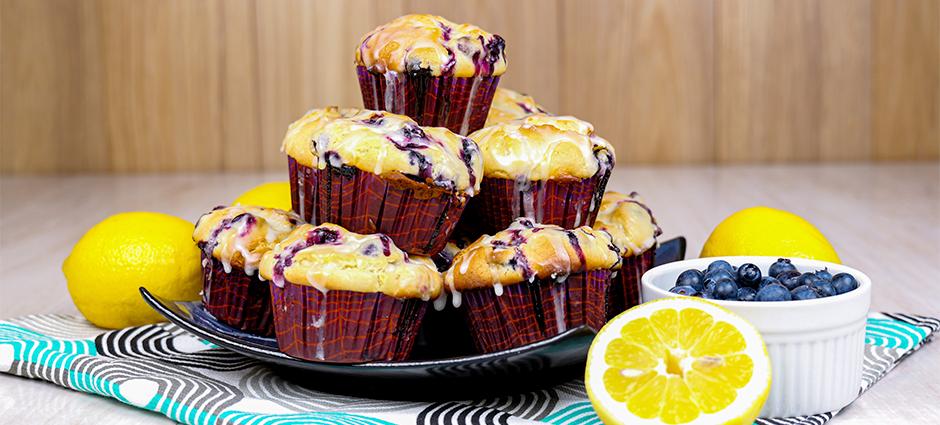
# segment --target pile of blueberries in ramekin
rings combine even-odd
[[[679,274],[674,287],[668,291],[681,295],[695,296],[707,299],[739,301],[778,301],[807,300],[828,297],[852,291],[858,287],[858,281],[849,273],[839,273],[833,276],[826,269],[803,273],[799,272],[789,259],[781,258],[770,266],[765,275],[756,264],[746,263],[736,267],[723,260],[715,260],[704,270],[689,269]]]

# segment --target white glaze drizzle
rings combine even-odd
[[[433,306],[436,311],[443,311],[447,304],[447,291],[441,291],[438,297],[433,300]]]
[[[565,313],[566,295],[564,286],[560,283],[550,283],[550,289],[553,299],[555,318],[557,331],[559,334],[567,330],[565,318]]]
[[[299,215],[303,220],[307,220],[305,213],[305,199],[306,185],[304,184],[303,173],[298,170],[296,182],[297,188],[296,192],[298,197],[298,203]],[[314,217],[313,217],[311,221],[316,222]],[[314,206],[314,212],[316,209]]]
[[[469,121],[472,114],[471,113],[473,110],[473,102],[475,98],[475,94],[480,83],[482,79],[480,76],[474,76],[471,86],[471,90],[469,96],[469,103],[466,108],[462,121],[459,133],[462,137],[468,135],[469,125]]]

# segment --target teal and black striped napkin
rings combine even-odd
[[[192,425],[215,424],[277,425],[298,424],[454,424],[461,423],[500,424],[519,423],[600,424],[587,398],[582,381],[574,381],[552,388],[530,393],[490,399],[430,403],[376,400],[334,395],[304,388],[283,380],[264,364],[217,347],[200,340],[171,324],[159,324],[105,332],[76,317],[59,315],[34,315],[0,322],[0,372],[46,381],[71,389],[114,398],[132,406],[158,412],[178,422]],[[877,382],[897,364],[922,346],[940,326],[938,319],[912,315],[875,313],[868,318],[864,371],[860,394]],[[810,417],[759,419],[758,424],[823,424],[839,412],[831,412]]]

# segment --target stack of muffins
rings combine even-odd
[[[249,333],[276,337],[281,352],[303,359],[333,362],[401,361],[408,358],[423,324],[470,334],[479,352],[493,352],[535,342],[584,324],[596,328],[639,301],[638,278],[650,265],[660,231],[648,208],[635,196],[603,192],[614,164],[614,149],[586,122],[570,116],[553,116],[531,98],[496,86],[507,65],[504,40],[475,26],[428,15],[406,15],[365,34],[354,55],[365,109],[330,107],[312,110],[289,126],[282,148],[288,157],[293,212],[250,206],[219,207],[199,218],[193,238],[203,252],[205,308],[220,321]],[[454,308],[463,319],[449,322],[450,315],[425,313]]]

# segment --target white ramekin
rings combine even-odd
[[[858,396],[862,373],[865,329],[871,298],[871,281],[864,273],[842,265],[820,261],[792,258],[792,262],[800,272],[809,272],[827,268],[833,275],[844,272],[853,275],[859,283],[859,288],[845,294],[813,300],[776,302],[712,301],[738,314],[753,324],[764,337],[772,363],[772,385],[768,399],[761,412],[760,417],[785,417],[823,413],[839,409],[849,404]],[[641,278],[643,302],[678,295],[668,292],[680,273],[688,269],[704,269],[713,261],[722,259],[737,267],[748,262],[759,266],[763,274],[778,257],[739,256],[693,259],[666,264],[649,270]]]

